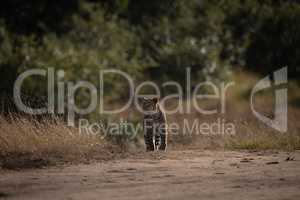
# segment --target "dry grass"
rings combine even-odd
[[[141,133],[135,141],[130,141],[123,137],[104,140],[99,136],[93,135],[80,134],[76,128],[72,127],[68,127],[62,122],[58,120],[43,120],[42,122],[33,118],[25,117],[11,117],[8,119],[0,116],[0,167],[13,169],[31,167],[39,167],[53,164],[71,162],[88,162],[91,160],[101,160],[110,159],[116,156],[122,155],[124,151],[124,142],[129,144],[136,151],[137,147],[143,147],[143,138]],[[298,123],[300,116],[300,104],[290,104],[288,108],[288,133],[280,133],[265,125],[254,117],[250,109],[248,93],[253,85],[257,82],[258,78],[253,75],[242,73],[234,74],[233,80],[239,85],[229,92],[227,97],[226,114],[203,115],[194,111],[190,114],[174,114],[168,116],[168,122],[182,124],[184,119],[191,122],[196,119],[201,123],[214,123],[218,118],[226,120],[226,123],[234,123],[236,132],[236,135],[204,135],[192,133],[186,134],[179,133],[175,135],[169,135],[169,145],[170,149],[185,149],[189,148],[206,149],[276,149],[293,150],[300,149],[300,123]],[[257,110],[266,115],[272,116],[273,106],[273,96],[269,93],[266,95],[258,95],[257,102]],[[292,84],[289,94],[289,102],[299,101],[300,97],[298,84]],[[131,111],[122,115],[123,118],[142,122],[142,116],[135,114]],[[218,107],[217,102],[208,102],[200,104],[203,108]],[[139,143],[139,145],[134,145],[134,143]],[[175,106],[170,103],[169,106]]]
[[[237,133],[235,136],[226,138],[225,143],[225,147],[231,149],[272,149],[295,150],[300,150],[300,124],[298,123],[300,116],[300,107],[293,104],[290,102],[295,102],[300,96],[298,83],[290,81],[288,85],[288,129],[286,133],[281,133],[265,125],[256,118],[255,118],[250,109],[249,98],[249,92],[254,85],[254,84],[258,82],[259,78],[253,75],[244,73],[238,73],[232,78],[241,85],[238,90],[234,91],[233,98],[231,98],[230,109],[228,114],[230,118],[234,119],[237,129]],[[266,93],[260,94],[255,99],[255,106],[257,110],[267,116],[272,117],[275,103],[273,94],[270,92],[264,92]]]
[[[292,151],[293,150],[300,150],[300,126],[297,122],[300,116],[300,110],[293,110],[295,116],[293,117],[290,113],[288,124],[289,128],[287,133],[281,133],[265,125],[254,117],[253,117],[251,113],[244,112],[240,113],[239,107],[238,110],[227,114],[226,116],[216,115],[207,117],[199,115],[193,116],[178,116],[170,120],[178,121],[179,124],[184,118],[191,121],[198,117],[200,123],[206,123],[211,124],[215,122],[217,118],[226,119],[226,122],[234,123],[235,129],[235,135],[208,135],[189,133],[191,134],[184,134],[180,133],[175,135],[170,135],[171,145],[174,148],[187,149],[185,148],[208,149],[216,149],[223,150],[228,149],[232,150],[243,149],[259,150],[276,149]]]
[[[15,168],[38,167],[51,164],[56,164],[60,162],[87,162],[94,159],[100,160],[113,158],[114,154],[114,151],[121,151],[117,147],[100,138],[99,136],[93,135],[80,134],[76,128],[66,126],[64,123],[58,120],[45,120],[41,122],[32,118],[16,117],[8,119],[0,116],[0,167],[5,168]]]
[[[228,90],[226,105],[226,114],[221,114],[205,115],[194,112],[190,114],[176,114],[168,116],[170,123],[175,122],[179,124],[185,119],[191,122],[196,119],[203,123],[211,124],[217,121],[218,118],[223,119],[228,123],[234,123],[236,135],[197,135],[193,133],[186,135],[180,133],[176,135],[171,135],[171,142],[173,146],[177,146],[180,148],[215,149],[251,149],[260,150],[271,149],[294,150],[300,150],[300,125],[299,121],[300,117],[300,104],[289,103],[288,108],[288,131],[285,133],[281,133],[265,125],[253,115],[250,106],[250,92],[252,88],[259,79],[256,75],[240,72],[234,74],[232,79],[238,86]],[[274,98],[272,92],[266,92],[268,93],[259,94],[255,99],[255,109],[267,116],[272,117],[273,115]],[[291,102],[299,101],[300,97],[299,88],[296,83],[289,82],[288,101]],[[203,108],[218,108],[218,102],[203,102],[203,101],[198,104]]]

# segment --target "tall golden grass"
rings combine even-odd
[[[138,145],[128,144],[134,147],[143,147],[142,134],[138,135],[138,140],[122,140],[122,137],[114,139],[110,138],[103,140],[102,136],[96,135],[80,134],[78,129],[74,127],[68,127],[64,122],[57,119],[47,119],[38,120],[33,117],[15,116],[11,115],[7,117],[0,116],[0,168],[17,168],[43,166],[60,162],[84,162],[96,159],[97,160],[110,159],[124,152],[124,145],[117,141],[131,143],[139,141]],[[218,118],[225,118],[227,122],[234,123],[236,132],[236,135],[197,135],[192,133],[187,135],[180,133],[176,135],[169,135],[169,149],[185,149],[189,148],[206,149],[272,149],[295,150],[300,149],[300,123],[298,123],[300,116],[300,104],[290,104],[288,107],[288,133],[281,133],[265,125],[253,116],[247,95],[258,78],[244,73],[235,75],[234,80],[240,85],[228,93],[226,110],[226,114],[203,115],[194,111],[190,114],[174,114],[168,116],[168,121],[181,124],[184,119],[191,121],[197,119],[201,122],[213,123]],[[269,93],[266,95],[259,95],[257,101],[257,109],[261,112],[267,115],[272,116],[274,100],[273,96]],[[299,101],[300,95],[298,91],[298,87],[293,84],[289,93],[289,102]],[[200,104],[204,107],[216,106],[216,102],[208,102]],[[122,113],[122,117],[129,118],[129,114],[136,113],[132,111],[127,114]],[[135,118],[142,122],[142,116],[134,114]]]
[[[96,135],[80,134],[77,128],[69,127],[63,122],[59,120],[50,119],[38,120],[31,117],[14,116],[9,118],[0,116],[0,167],[8,168],[29,167],[37,162],[41,164],[54,164],[57,162],[69,162],[88,161],[92,159],[108,159],[114,156],[113,152],[118,150],[115,146],[102,139]]]
[[[280,133],[272,128],[265,125],[253,115],[250,106],[250,92],[253,86],[259,81],[259,76],[248,73],[241,72],[233,74],[232,81],[239,85],[230,89],[229,88],[226,100],[226,110],[225,114],[219,113],[210,115],[206,115],[195,112],[195,111],[190,114],[176,114],[168,116],[169,122],[173,122],[181,124],[184,119],[190,122],[197,119],[202,123],[206,123],[210,124],[216,122],[218,118],[226,120],[226,123],[233,123],[235,127],[235,135],[197,135],[193,133],[189,134],[178,134],[170,137],[172,145],[182,148],[219,149],[250,149],[261,150],[270,149],[293,150],[300,150],[300,125],[299,121],[300,117],[300,98],[299,87],[296,82],[290,82],[288,86],[288,131],[284,133]],[[258,95],[255,98],[255,109],[261,113],[269,117],[273,117],[274,107],[274,97],[272,92],[269,91]],[[209,101],[202,101],[198,103],[204,109],[219,108],[219,102]]]

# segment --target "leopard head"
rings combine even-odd
[[[155,112],[157,110],[157,106],[159,99],[157,97],[147,98],[144,97],[142,101],[142,107],[144,112]]]

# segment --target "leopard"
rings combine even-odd
[[[145,98],[144,96],[142,105],[144,116],[143,120],[144,134],[144,139],[146,147],[146,151],[155,151],[157,150],[166,151],[167,147],[167,137],[168,133],[167,128],[167,120],[166,115],[163,109],[160,104],[159,100],[160,99],[156,97],[150,98]]]

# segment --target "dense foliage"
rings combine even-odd
[[[1,90],[10,93],[14,82],[18,74],[26,69],[54,67],[65,70],[67,80],[87,80],[98,83],[98,69],[113,68],[120,69],[127,72],[137,80],[149,79],[157,81],[176,80],[182,75],[186,67],[190,67],[195,78],[202,80],[209,79],[219,80],[224,78],[235,67],[245,67],[261,73],[267,73],[279,67],[288,66],[291,73],[295,78],[299,75],[300,57],[300,5],[297,1],[287,0],[156,0],[149,1],[135,0],[66,0],[57,2],[48,0],[41,1],[29,0],[25,1],[17,0],[1,2],[0,15],[0,60]],[[32,80],[27,82],[25,90],[41,93],[45,92],[41,85]],[[112,80],[110,91],[112,96],[122,93],[122,86]]]

